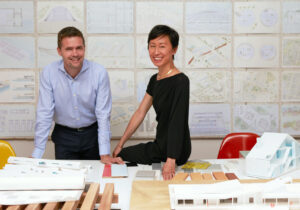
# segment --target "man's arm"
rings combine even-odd
[[[52,123],[54,112],[54,101],[53,92],[49,79],[51,78],[50,77],[47,73],[46,68],[41,74],[40,78],[39,97],[37,109],[37,113],[35,129],[34,148],[32,155],[33,158],[40,158],[43,156],[48,138]]]

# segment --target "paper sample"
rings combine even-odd
[[[282,52],[283,58],[282,65],[285,67],[300,67],[300,38],[298,37],[289,37],[287,38],[283,38],[282,48]]]
[[[135,106],[131,104],[113,104],[112,108],[111,117],[111,132],[113,137],[118,137],[122,136],[132,116],[135,111]]]
[[[34,22],[33,13],[34,15],[33,8],[33,2],[11,1],[1,1],[0,10],[0,33],[33,33],[34,31]]]
[[[34,136],[35,114],[35,109],[34,105],[24,104],[20,105],[14,104],[1,104],[0,107],[0,129],[1,137],[30,137]]]
[[[186,41],[185,56],[185,66],[191,68],[203,68],[224,67],[229,67],[231,66],[230,62],[231,58],[231,38],[227,36],[187,36]]]
[[[60,57],[57,51],[57,37],[55,36],[49,36],[47,37],[39,37],[38,40],[38,66],[39,68],[43,68],[47,65],[51,63],[60,59],[61,59],[61,55]]]
[[[134,68],[134,41],[133,37],[118,37],[104,36],[99,37],[89,37],[88,40],[89,47],[88,50],[88,58],[102,65],[106,68]]]
[[[229,133],[231,129],[230,122],[231,121],[230,106],[229,104],[190,104],[189,117],[189,124],[191,136],[207,136],[224,135]]]
[[[213,71],[191,71],[187,72],[187,76],[189,77],[190,81],[190,101],[193,102],[226,102],[230,100],[230,72],[228,71],[215,71],[211,70]]]
[[[133,33],[133,3],[124,1],[114,1],[112,2],[106,1],[102,2],[87,2],[87,32],[90,33]]]
[[[298,104],[283,104],[281,107],[281,132],[288,133],[291,135],[300,135],[300,105]]]
[[[234,108],[234,132],[253,132],[259,135],[266,131],[274,132],[278,131],[279,126],[278,123],[279,122],[278,115],[278,105],[276,104],[256,104],[240,105],[236,104]]]
[[[253,36],[251,37],[247,36],[235,37],[234,46],[234,67],[266,67],[268,68],[273,67],[277,67],[279,64],[279,41],[277,37],[263,37]]]
[[[257,101],[266,102],[276,102],[278,98],[279,80],[279,72],[265,71],[235,71],[234,74],[234,101],[239,102],[259,102]]]
[[[186,30],[187,33],[224,33],[229,34],[232,30],[231,24],[232,25],[232,7],[230,2],[186,2],[186,10],[185,14],[186,14],[185,20]]]
[[[34,102],[35,100],[35,72],[33,71],[28,70],[26,71],[1,71],[0,74],[0,102]]]
[[[63,28],[69,26],[73,26],[79,29],[79,30],[83,30],[83,12],[84,6],[83,2],[75,1],[43,1],[39,1],[37,5],[37,15],[38,33],[56,33]]]
[[[281,97],[282,95],[282,101],[287,101],[292,102],[292,101],[296,102],[300,102],[300,82],[299,84],[300,78],[300,72],[294,71],[286,71],[282,72],[282,89],[281,87],[282,92]]]
[[[0,68],[34,68],[35,66],[35,45],[34,38],[32,37],[0,37],[0,58],[1,56]]]
[[[235,33],[279,33],[280,25],[280,20],[279,22],[280,14],[280,2],[276,1],[270,2],[264,2],[255,1],[251,2],[235,2],[234,5],[234,29]]]
[[[175,29],[179,33],[183,31],[183,25],[182,21],[183,17],[183,2],[160,2],[151,1],[147,2],[136,2],[136,33],[149,33],[154,26],[158,24],[163,24],[168,25]]]
[[[288,2],[284,1],[283,3],[282,1],[282,8],[283,12],[282,17],[282,21],[283,33],[300,33],[300,2],[298,1],[294,1]]]
[[[111,85],[112,99],[113,102],[121,102],[130,101],[134,99],[134,72],[130,71],[109,71],[110,85]]]

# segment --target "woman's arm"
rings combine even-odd
[[[138,108],[133,115],[130,120],[124,133],[119,142],[115,148],[113,152],[113,157],[115,157],[119,154],[123,147],[125,143],[132,135],[136,130],[142,122],[145,117],[145,116],[152,105],[152,96],[151,96],[147,93],[146,93],[143,99]]]

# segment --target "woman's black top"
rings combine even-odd
[[[179,165],[184,164],[188,159],[191,152],[191,141],[188,123],[189,109],[189,79],[184,73],[180,73],[173,76],[165,78],[166,79],[157,80],[157,74],[153,75],[150,80],[147,89],[147,93],[153,97],[153,106],[157,115],[156,119],[158,123],[156,133],[156,138],[154,143],[156,143],[160,149],[162,156],[176,159],[176,163]]]

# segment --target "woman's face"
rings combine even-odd
[[[177,48],[173,48],[168,36],[164,35],[166,36],[160,36],[155,39],[154,39],[149,42],[148,49],[150,58],[153,64],[158,67],[162,67],[172,62],[173,62],[172,56],[176,53]]]

